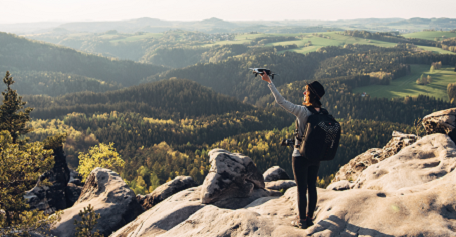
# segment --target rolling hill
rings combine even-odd
[[[14,73],[17,71],[41,71],[58,72],[70,74],[74,74],[86,77],[98,79],[110,83],[115,83],[124,86],[129,86],[134,85],[144,78],[167,70],[166,67],[140,63],[124,60],[120,60],[98,56],[91,54],[84,53],[68,48],[30,40],[12,34],[0,33],[0,43],[2,46],[0,49],[0,61],[2,62],[0,70],[4,71],[8,70]]]

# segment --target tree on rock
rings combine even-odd
[[[96,232],[92,233],[92,231],[96,224],[97,224],[97,220],[100,218],[100,214],[95,213],[93,208],[94,207],[89,204],[88,206],[83,208],[83,210],[80,210],[79,215],[81,217],[81,221],[79,221],[75,220],[74,223],[76,227],[76,236],[79,237],[99,237],[103,236],[99,233],[98,229]]]
[[[91,147],[87,153],[79,152],[79,165],[77,170],[82,177],[84,182],[86,179],[94,168],[98,167],[110,169],[118,172],[122,169],[125,163],[114,147],[113,148],[114,143],[109,143],[109,145],[103,144],[105,143],[100,143],[98,147],[98,145]]]
[[[6,92],[2,92],[3,98],[3,103],[0,107],[0,111],[1,115],[0,120],[0,130],[7,130],[11,135],[12,139],[12,143],[16,143],[17,140],[20,135],[24,135],[33,129],[29,127],[26,127],[26,123],[30,120],[30,112],[34,109],[30,108],[24,108],[25,102],[22,101],[22,97],[18,95],[16,90],[12,90],[10,86],[14,84],[13,78],[8,71],[7,71],[3,81],[7,86]]]
[[[52,148],[42,142],[27,143],[26,139],[18,140],[20,135],[24,135],[31,129],[25,126],[30,119],[29,113],[33,110],[31,108],[27,108],[21,111],[26,102],[22,102],[22,98],[13,90],[10,87],[14,82],[8,71],[3,81],[8,87],[6,91],[2,93],[4,97],[3,103],[0,107],[0,212],[0,236],[26,236],[33,232],[44,232],[48,231],[60,216],[60,211],[50,217],[41,211],[34,210],[30,211],[28,206],[24,198],[25,191],[33,187],[41,175],[52,168],[54,164],[53,152]],[[47,184],[47,180],[43,180],[40,184]],[[60,146],[63,140],[57,139]]]

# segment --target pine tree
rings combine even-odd
[[[45,144],[41,142],[27,143],[25,139],[17,142],[18,137],[27,133],[31,129],[26,127],[27,123],[30,119],[29,113],[33,110],[31,108],[27,108],[21,111],[26,103],[22,102],[22,98],[13,90],[10,87],[14,82],[8,71],[3,81],[8,87],[7,91],[2,93],[4,97],[3,103],[0,107],[0,208],[0,236],[27,236],[34,232],[47,232],[60,217],[61,212],[58,212],[54,215],[50,217],[41,211],[34,210],[30,211],[28,206],[24,198],[25,191],[34,186],[40,175],[53,167],[54,162],[52,146],[56,145],[62,146],[62,138],[56,139],[47,139],[54,142]],[[44,180],[38,185],[47,184],[47,180]]]
[[[74,234],[78,237],[100,237],[104,235],[99,234],[99,233],[98,229],[96,232],[92,233],[93,228],[94,228],[97,223],[97,221],[100,217],[100,214],[95,213],[93,208],[89,203],[88,207],[84,207],[83,210],[80,210],[79,215],[81,217],[81,221],[79,221],[75,220],[74,223],[76,227],[76,234]]]
[[[14,83],[13,78],[7,70],[5,77],[3,78],[3,82],[7,85],[7,89],[2,93],[3,97],[3,103],[0,107],[0,130],[8,130],[12,138],[12,143],[16,145],[17,140],[20,136],[32,131],[32,128],[26,127],[26,123],[30,120],[30,112],[34,109],[30,108],[24,108],[25,102],[22,101],[22,96],[18,96],[17,91],[10,88]]]

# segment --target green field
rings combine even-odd
[[[372,97],[384,97],[389,98],[410,96],[425,95],[431,96],[448,101],[447,90],[447,84],[456,82],[456,72],[454,72],[454,67],[445,66],[438,70],[436,70],[432,73],[429,72],[430,66],[428,65],[411,65],[412,74],[393,80],[390,85],[374,85],[356,88],[352,91],[355,93],[360,93],[365,92]],[[417,85],[416,80],[422,75],[420,74],[431,75],[433,82],[427,85]]]
[[[440,54],[456,54],[456,53],[450,51],[444,50],[440,48],[427,46],[416,46],[419,48],[424,50],[429,51]]]
[[[397,44],[394,43],[376,40],[371,40],[337,34],[339,32],[319,32],[325,37],[320,37],[310,34],[312,33],[294,34],[245,34],[237,35],[233,41],[220,41],[210,44],[204,44],[203,47],[210,47],[216,45],[222,45],[239,44],[250,43],[253,39],[261,37],[286,36],[294,36],[300,39],[299,40],[276,42],[267,44],[264,46],[277,46],[281,45],[283,46],[296,44],[299,48],[280,51],[278,53],[283,53],[287,51],[291,51],[304,54],[315,51],[322,47],[331,46],[342,46],[346,44],[356,44],[373,45],[381,47],[393,47]],[[441,54],[455,54],[453,53],[436,47],[418,46],[421,49]],[[309,40],[312,42],[312,46],[305,47]],[[420,33],[426,33],[425,31]]]
[[[407,38],[417,38],[429,40],[433,40],[437,37],[439,41],[443,39],[454,37],[456,37],[456,33],[447,32],[437,31],[422,31],[424,32],[419,32],[407,34],[401,35]],[[445,38],[442,38],[442,36],[445,36]]]

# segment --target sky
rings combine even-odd
[[[404,18],[421,17],[425,18],[440,17],[456,18],[456,0],[319,0],[218,0],[0,0],[2,11],[0,15],[0,24],[28,23],[39,22],[69,22],[92,21],[115,21],[133,19],[143,17],[157,18],[172,21],[198,21],[214,17],[229,21],[254,21],[259,20],[270,21],[293,20],[330,20],[364,18],[382,18],[399,17]]]

